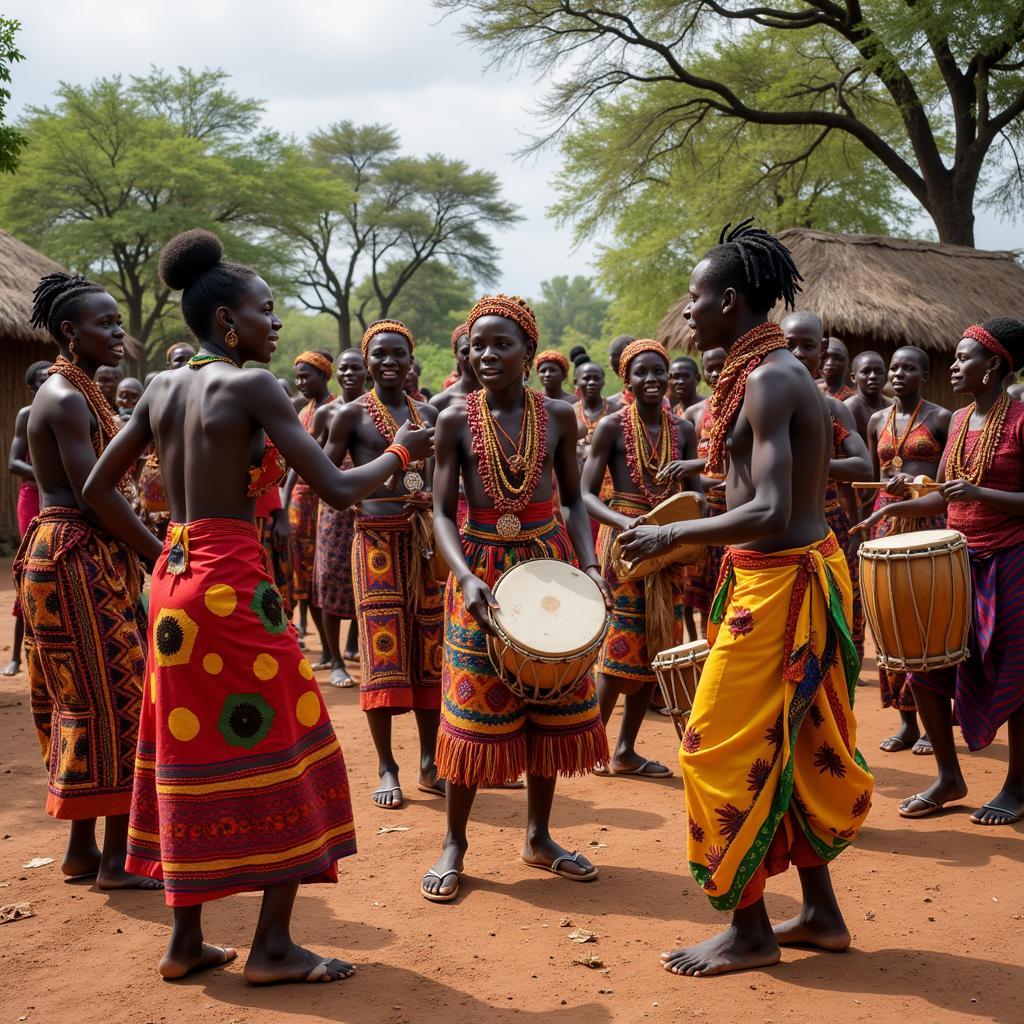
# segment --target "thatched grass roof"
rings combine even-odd
[[[778,236],[790,249],[805,281],[796,306],[821,315],[828,334],[850,341],[861,339],[879,347],[912,344],[925,349],[953,351],[964,327],[1000,314],[1024,318],[1024,269],[1013,252],[979,250],[954,245],[870,235],[842,235],[797,227],[779,232]],[[689,332],[682,318],[685,297],[671,308],[659,327],[658,338],[671,347],[687,348]],[[780,320],[784,312],[777,307],[771,316]]]
[[[48,332],[30,327],[32,294],[41,276],[65,269],[57,263],[8,233],[0,229],[0,344],[12,341],[54,346]],[[137,358],[142,348],[134,338],[126,336],[126,353]]]

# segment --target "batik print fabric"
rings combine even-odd
[[[353,620],[356,615],[356,607],[351,557],[354,532],[355,509],[340,511],[322,501],[320,508],[316,536],[316,547],[312,585],[312,604],[327,613],[340,619]],[[347,455],[340,468],[344,470],[352,468],[351,460]]]
[[[782,870],[788,863],[806,864],[805,853],[825,864],[854,841],[870,807],[873,779],[856,747],[856,722],[851,708],[859,665],[849,629],[853,598],[845,558],[832,534],[818,544],[768,555],[728,548],[721,586],[712,608],[708,639],[713,648],[704,667],[680,750],[689,828],[687,851],[691,870],[715,908],[726,912],[742,905],[747,884],[764,885],[758,874]]]
[[[56,818],[77,819],[126,814],[130,806],[145,664],[142,639],[146,625],[138,619],[143,573],[137,558],[120,544],[94,530],[78,508],[49,507],[37,514],[24,538],[15,563],[15,579],[25,621],[25,650],[31,690],[31,709],[49,777],[46,811]]]
[[[184,526],[173,523],[151,581],[150,650],[129,829],[127,870],[164,880],[166,901],[171,906],[193,905],[234,893],[288,883],[337,881],[337,860],[356,851],[346,765],[311,667],[302,654],[283,611],[280,595],[263,566],[258,532],[252,523],[231,519],[203,519]],[[185,564],[180,576],[168,572],[169,556]]]
[[[363,711],[386,709],[395,711],[436,710],[440,707],[442,604],[441,587],[427,574],[420,574],[423,584],[415,594],[413,559],[424,560],[415,547],[413,526],[408,515],[368,516],[356,515],[351,559],[356,597],[360,661],[360,705]]]
[[[496,673],[487,652],[486,635],[464,604],[462,589],[451,575],[445,591],[444,622],[443,706],[437,749],[438,773],[458,785],[495,785],[515,779],[524,772],[543,777],[583,774],[608,761],[607,739],[600,714],[592,671],[567,693],[562,704],[527,703],[514,694]],[[519,515],[523,530],[512,541],[498,537],[496,525],[500,513],[493,509],[470,509],[461,536],[468,567],[491,588],[503,571],[527,559],[552,558],[573,562],[575,556],[564,527],[554,516],[550,501],[529,504]]]
[[[302,481],[297,481],[293,487],[288,512],[288,517],[292,535],[291,542],[292,600],[296,603],[310,599],[316,548],[317,523],[320,501],[316,492]]]
[[[828,527],[835,536],[845,556],[852,586],[853,599],[851,627],[851,634],[859,661],[863,662],[864,642],[866,624],[859,587],[859,557],[857,551],[859,540],[855,545],[851,538],[851,523],[846,510],[840,499],[839,486],[836,481],[829,479],[826,485],[824,512]],[[843,445],[850,432],[841,422],[832,417],[833,438],[832,459],[840,459],[845,457]]]
[[[686,567],[672,566],[638,580],[619,579],[611,555],[614,540],[621,531],[603,523],[598,536],[597,549],[601,570],[612,591],[613,601],[608,630],[595,666],[596,673],[633,683],[632,691],[656,679],[650,661],[661,651],[684,642],[683,608]],[[631,519],[649,512],[652,506],[639,496],[614,492],[610,500],[611,509]],[[630,686],[620,688],[630,693]]]

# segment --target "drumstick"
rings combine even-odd
[[[855,489],[862,489],[864,490],[884,488],[887,484],[887,482],[874,481],[876,482],[853,482],[851,486]]]

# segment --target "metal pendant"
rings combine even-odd
[[[526,467],[525,459],[518,453],[511,456],[508,463],[510,471],[518,475],[524,474]]]
[[[901,470],[903,465],[903,460],[900,455],[896,454],[893,458],[890,463],[891,467],[897,471],[897,472]]]
[[[499,537],[506,539],[512,539],[518,536],[521,532],[522,527],[521,522],[518,516],[512,513],[506,513],[498,518],[496,525],[496,531]]]
[[[187,551],[183,543],[179,541],[169,549],[166,566],[168,573],[176,576],[181,575],[186,571],[188,560]]]
[[[424,483],[424,478],[420,473],[414,470],[410,470],[405,473],[403,482],[406,490],[410,492],[417,492],[423,489]]]

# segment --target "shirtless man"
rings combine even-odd
[[[703,381],[709,389],[713,391],[726,358],[726,352],[720,348],[716,348],[702,354],[703,374]],[[707,400],[706,398],[696,402],[685,410],[684,415],[694,426],[700,436],[702,417]]]
[[[683,541],[730,545],[724,615],[708,629],[712,650],[704,668],[680,753],[689,823],[687,862],[715,909],[733,912],[732,925],[716,938],[661,955],[665,968],[677,975],[704,976],[774,964],[781,958],[780,945],[800,943],[837,951],[851,940],[832,888],[827,864],[855,838],[869,808],[873,780],[855,749],[856,725],[850,702],[857,666],[848,631],[852,599],[846,561],[826,525],[823,499],[832,443],[832,424],[822,395],[766,314],[780,300],[791,307],[800,277],[788,250],[775,237],[741,222],[693,270],[685,313],[699,351],[722,346],[729,354],[710,405],[707,470],[726,472],[727,510],[719,516],[664,526],[640,526],[621,535],[627,558],[647,557]],[[772,930],[763,899],[764,880],[792,861],[799,869],[804,906],[795,919]]]
[[[608,353],[609,365],[614,375],[619,376],[619,361],[622,353],[629,344],[635,340],[631,335],[619,335],[613,339],[609,345]],[[608,412],[615,412],[625,404],[625,390],[608,397]]]
[[[693,358],[688,356],[679,356],[672,360],[669,370],[669,397],[673,412],[680,416],[699,401],[697,390],[701,377],[699,366]]]
[[[470,350],[469,331],[464,323],[456,327],[452,333],[451,343],[459,375],[457,380],[452,385],[430,399],[430,405],[440,412],[456,402],[464,402],[466,396],[473,391],[478,390],[480,386],[470,361]]]
[[[839,338],[829,336],[826,340],[826,352],[820,363],[821,376],[817,381],[818,387],[826,394],[840,401],[844,401],[857,393],[850,385],[848,377],[850,362],[848,348]]]
[[[97,371],[94,379],[112,411],[117,412],[116,394],[118,386],[124,375],[119,366],[101,366]]]
[[[882,392],[886,381],[886,367],[883,358],[876,352],[870,350],[859,353],[853,360],[853,372],[857,392],[844,402],[853,415],[858,431],[867,444],[868,436],[868,424],[873,415],[883,409],[887,409],[892,404]]]

